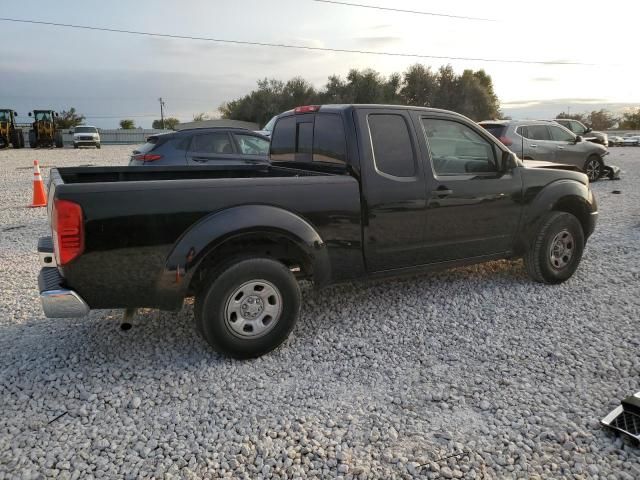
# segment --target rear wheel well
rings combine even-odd
[[[263,233],[248,233],[228,239],[208,253],[198,267],[192,278],[186,295],[194,295],[200,290],[201,286],[215,270],[228,263],[231,258],[262,257],[271,258],[280,262],[289,267],[298,279],[313,279],[313,264],[311,259],[301,246],[285,234],[265,232]]]

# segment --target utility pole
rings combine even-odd
[[[164,106],[165,104],[161,96],[159,99],[158,99],[160,103],[161,121],[161,125],[162,129],[165,129],[164,118]]]

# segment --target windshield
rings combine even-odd
[[[85,126],[77,126],[79,127],[75,127],[74,132],[77,133],[97,133],[97,129],[95,127]]]
[[[47,112],[35,112],[35,120],[38,121],[46,121],[50,122],[52,121],[52,117],[51,112],[45,111]]]
[[[7,122],[5,121],[10,121],[10,110],[0,110],[0,121]]]
[[[277,116],[273,116],[269,121],[263,128],[263,130],[271,132],[272,131],[277,118]]]

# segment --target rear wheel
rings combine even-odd
[[[581,224],[574,215],[564,212],[549,212],[540,222],[534,241],[525,255],[524,260],[527,271],[531,278],[542,283],[555,284],[563,282],[572,276],[579,264],[584,250],[584,235]]]
[[[595,182],[599,179],[602,174],[604,166],[602,160],[599,156],[595,155],[591,155],[587,160],[584,167],[584,170],[588,177],[590,182]]]
[[[295,325],[299,314],[300,304],[300,291],[296,279],[285,265],[270,258],[254,257],[233,261],[209,277],[196,297],[194,312],[197,327],[211,346],[220,353],[237,358],[248,358],[257,357],[273,350],[285,340]]]

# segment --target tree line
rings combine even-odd
[[[640,108],[636,108],[628,111],[619,116],[605,109],[596,110],[589,112],[570,114],[563,111],[554,118],[561,118],[577,120],[597,131],[600,130],[607,130],[615,128],[622,130],[636,130],[640,129]]]
[[[441,108],[456,111],[465,115],[476,121],[501,117],[499,100],[495,93],[491,77],[483,70],[466,70],[457,75],[450,65],[442,66],[435,72],[429,67],[419,64],[414,64],[401,74],[396,72],[387,77],[372,69],[357,70],[351,69],[345,79],[335,75],[329,76],[326,85],[321,89],[317,89],[302,77],[295,77],[285,82],[277,79],[264,79],[257,82],[258,88],[239,98],[223,104],[219,109],[223,118],[248,121],[262,125],[275,115],[300,105],[313,104],[394,104]]]

